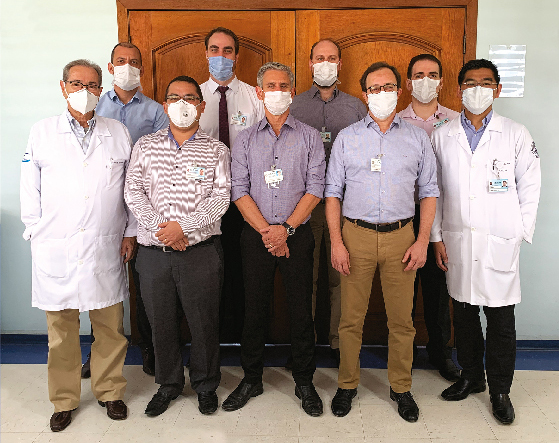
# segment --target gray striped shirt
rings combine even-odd
[[[164,246],[154,234],[159,230],[158,224],[168,221],[177,221],[188,238],[189,245],[193,245],[210,237],[221,233],[220,229],[221,217],[227,210],[230,200],[231,177],[230,172],[230,150],[222,143],[199,130],[192,139],[185,141],[178,149],[173,139],[169,137],[170,129],[166,127],[152,134],[145,135],[138,140],[134,147],[126,178],[125,189],[125,200],[138,221],[138,243],[147,246],[153,245]],[[193,167],[204,168],[204,178],[194,178],[189,170]]]

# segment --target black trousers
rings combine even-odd
[[[189,247],[184,251],[165,252],[140,246],[137,261],[146,312],[151,323],[155,357],[155,382],[161,385],[160,390],[171,395],[179,394],[184,387],[185,381],[180,339],[180,318],[177,314],[181,308],[185,314],[192,337],[190,356],[190,383],[195,392],[215,391],[221,379],[219,353],[219,303],[223,269],[223,259],[221,245],[217,237],[213,243]]]
[[[516,338],[514,305],[499,307],[483,307],[487,322],[485,347],[480,317],[480,307],[466,303],[453,300],[454,312],[454,326],[456,341],[458,362],[462,367],[462,377],[471,380],[485,380],[483,356],[485,352],[485,366],[490,393],[497,394],[509,394],[512,383],[515,366],[516,350]]]
[[[451,358],[452,348],[448,347],[447,344],[451,337],[451,327],[449,303],[450,296],[447,289],[445,272],[438,268],[432,245],[430,243],[427,250],[427,260],[424,266],[417,271],[414,287],[414,301],[412,317],[415,319],[415,314],[416,304],[420,279],[422,289],[424,318],[428,335],[428,342],[426,348],[430,360],[437,365],[446,359]],[[419,205],[416,205],[416,214],[414,220],[414,230],[417,237],[419,229],[419,222],[420,218]]]
[[[138,345],[141,348],[153,352],[152,333],[150,324],[145,309],[141,294],[139,274],[136,268],[136,256],[130,260],[130,267],[135,287],[136,301],[136,323],[140,338]],[[91,342],[93,343],[95,339],[93,332],[93,328],[91,328]]]
[[[289,306],[291,345],[293,364],[292,374],[296,383],[302,385],[311,384],[316,367],[314,354],[315,346],[314,326],[312,315],[312,287],[314,238],[308,223],[298,227],[295,234],[288,238],[287,243],[291,257],[276,257],[269,253],[263,243],[261,234],[246,223],[241,236],[241,248],[245,290],[245,319],[241,344],[241,360],[246,382],[257,383],[262,381],[264,352],[269,325],[270,302],[273,296],[275,269],[279,266]]]

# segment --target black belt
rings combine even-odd
[[[412,217],[391,223],[381,224],[374,224],[366,222],[362,220],[358,220],[345,217],[349,221],[356,224],[361,227],[377,231],[378,232],[389,232],[397,230],[403,227],[409,223],[414,218]]]
[[[190,249],[195,247],[207,245],[212,244],[214,243],[215,239],[219,237],[218,235],[214,235],[203,241],[197,243],[191,246],[186,246],[188,247],[184,251],[174,250],[172,247],[168,246],[162,246],[164,247],[153,245],[146,246],[144,245],[140,245],[140,246],[145,248],[157,250],[165,252],[184,252]]]

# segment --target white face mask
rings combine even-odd
[[[493,101],[493,94],[494,90],[489,88],[485,88],[480,86],[469,88],[462,91],[462,102],[466,109],[470,111],[473,114],[477,115],[481,114],[485,111],[492,105]]]
[[[380,120],[386,120],[392,113],[395,109],[397,105],[398,95],[397,91],[388,92],[382,91],[377,94],[368,94],[368,107],[370,111],[374,116]]]
[[[129,64],[118,66],[114,66],[114,77],[113,84],[126,91],[133,90],[141,85],[140,80],[140,69],[129,65]]]
[[[264,104],[270,113],[277,116],[283,114],[289,107],[292,102],[291,93],[290,91],[268,91],[264,93]]]
[[[440,83],[440,80],[435,80],[428,77],[425,77],[421,79],[412,80],[412,96],[414,97],[422,103],[428,103],[438,96],[437,89]]]
[[[320,86],[327,87],[332,86],[337,80],[338,64],[325,61],[313,65],[313,79],[316,84]]]
[[[198,111],[196,106],[181,99],[174,103],[168,104],[167,110],[170,119],[175,126],[182,128],[188,128],[196,121],[197,117]]]
[[[97,96],[90,92],[86,88],[82,88],[81,90],[74,92],[68,94],[67,101],[72,109],[82,114],[86,114],[89,112],[94,110],[99,100]]]

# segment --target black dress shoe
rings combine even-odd
[[[418,419],[419,410],[417,405],[410,391],[402,393],[396,393],[390,387],[390,398],[398,403],[398,412],[401,417],[405,420],[409,422],[416,422]]]
[[[478,393],[486,391],[486,384],[484,380],[478,381],[472,381],[464,378],[460,378],[459,380],[449,387],[443,391],[441,395],[444,400],[451,401],[457,401],[465,399],[470,393]]]
[[[81,371],[81,378],[86,379],[90,378],[91,376],[90,364],[91,358],[91,352],[90,352],[87,357],[86,361],[83,365]]]
[[[297,398],[301,399],[302,405],[303,410],[309,415],[315,417],[322,415],[323,411],[323,404],[313,384],[304,386],[302,385],[296,385],[295,392]]]
[[[351,408],[352,399],[356,396],[357,392],[357,388],[351,389],[346,389],[338,388],[334,397],[331,403],[331,409],[333,414],[338,417],[342,417],[347,415],[350,412]]]
[[[229,395],[222,405],[222,409],[226,411],[234,411],[239,409],[243,407],[248,401],[251,397],[255,397],[263,393],[263,386],[261,382],[253,384],[247,382],[242,380],[235,390]]]
[[[52,432],[58,432],[64,430],[71,422],[71,415],[72,411],[62,411],[60,412],[56,412],[51,416],[50,421],[50,428]]]
[[[218,399],[217,395],[215,391],[206,391],[198,393],[198,401],[199,405],[198,408],[201,413],[205,415],[210,415],[217,411],[218,405]]]
[[[172,395],[160,392],[157,392],[152,398],[148,404],[145,410],[146,415],[154,417],[159,415],[166,411],[171,401],[177,398],[179,394],[175,395]]]
[[[141,352],[143,365],[143,372],[151,376],[155,376],[155,357],[153,348],[149,348],[141,348]]]
[[[116,400],[114,401],[105,401],[107,402],[98,401],[99,405],[107,408],[107,416],[114,420],[123,420],[127,418],[127,407],[125,403],[121,400]]]
[[[515,414],[514,409],[508,394],[490,394],[490,398],[492,405],[492,409],[493,415],[500,423],[508,425],[512,423],[515,418]]]

